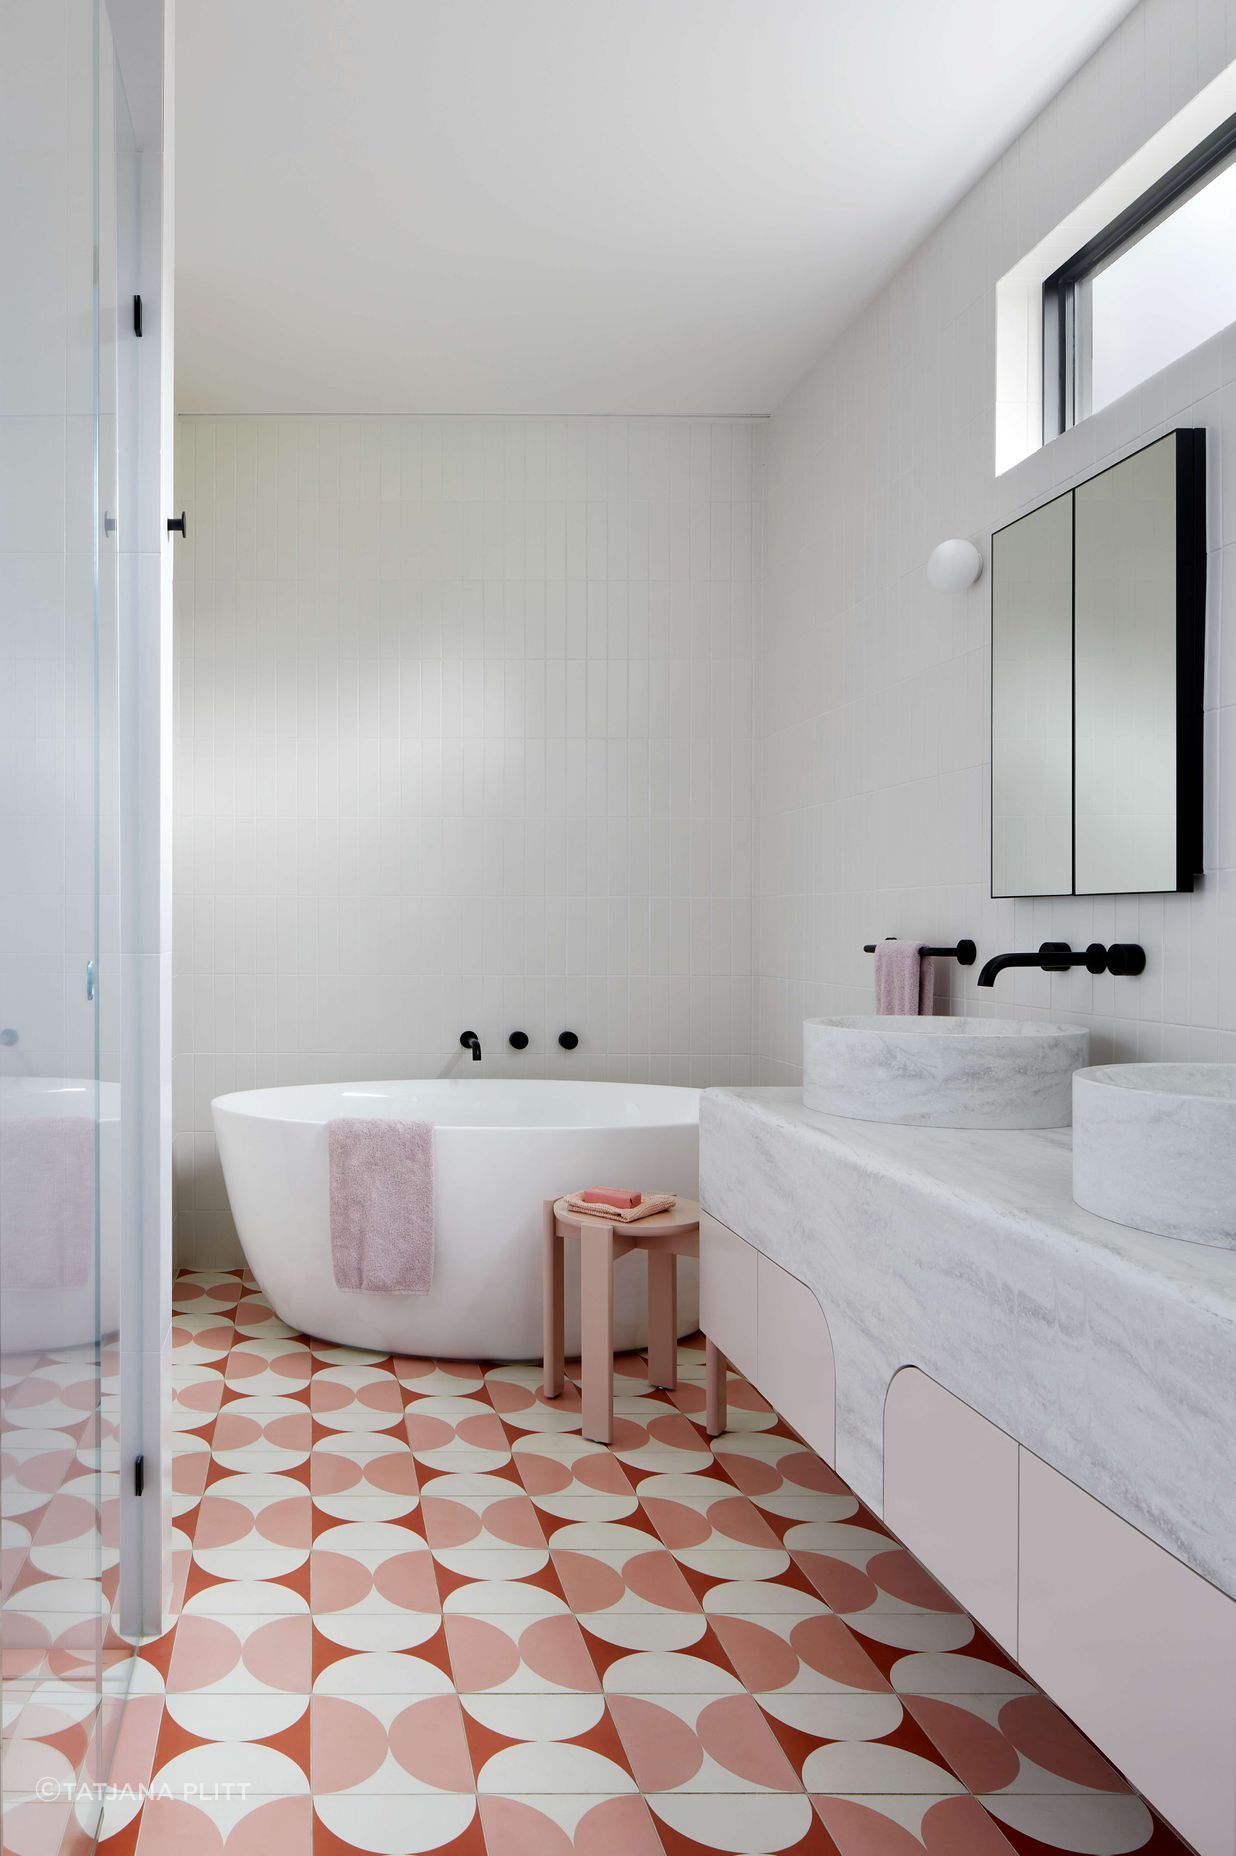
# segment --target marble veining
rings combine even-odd
[[[1236,1064],[1168,1062],[1099,1066],[1080,1070],[1074,1079],[1073,1195],[1078,1204],[1108,1220],[1186,1241],[1236,1247]]]
[[[961,1016],[915,1017],[860,1015],[805,1020],[803,1027],[803,1102],[817,1112],[870,1122],[950,1128],[1012,1129],[1068,1126],[1072,1112],[1072,1073],[1089,1059],[1089,1031],[1080,1027],[1029,1021]]]
[[[806,1107],[793,1088],[710,1090],[701,1097],[700,1196],[709,1212],[814,1289],[830,1323],[837,1370],[837,1470],[879,1512],[883,1505],[883,1406],[888,1383],[902,1364],[919,1367],[1223,1589],[1236,1597],[1236,1482],[1231,1473],[1231,1439],[1236,1427],[1236,1254],[1220,1248],[1178,1243],[1096,1217],[1073,1203],[1069,1130],[983,1131],[892,1127],[822,1115]]]

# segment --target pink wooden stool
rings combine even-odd
[[[647,1252],[648,1285],[649,1379],[652,1386],[673,1389],[677,1383],[677,1257],[699,1257],[699,1207],[694,1200],[679,1197],[674,1210],[625,1224],[568,1211],[565,1199],[544,1202],[544,1394],[548,1399],[561,1395],[564,1383],[564,1239],[577,1237],[581,1247],[582,1434],[587,1439],[609,1444],[613,1435],[613,1262],[636,1248]],[[721,1354],[707,1341],[707,1427],[710,1436],[725,1429],[725,1367]]]

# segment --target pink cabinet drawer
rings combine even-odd
[[[757,1251],[719,1221],[702,1211],[700,1222],[699,1290],[701,1329],[738,1371],[757,1384]]]
[[[761,1254],[758,1258],[756,1383],[763,1396],[826,1462],[835,1464],[835,1366],[831,1335],[822,1309],[812,1289]]]
[[[1230,1856],[1236,1848],[1236,1603],[1029,1451],[1021,1449],[1019,1642],[1022,1665],[1203,1856]]]
[[[884,1519],[933,1574],[1010,1654],[1017,1654],[1018,1443],[916,1367],[899,1370],[889,1386],[885,1406]]]

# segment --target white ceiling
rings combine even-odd
[[[849,317],[1126,13],[1133,0],[180,0],[177,9],[177,393],[182,412],[768,412]]]

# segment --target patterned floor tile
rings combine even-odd
[[[404,1403],[401,1388],[393,1373],[378,1366],[367,1365],[354,1367],[321,1364],[313,1375],[308,1402],[317,1422],[331,1431],[347,1433],[398,1430],[403,1420]]]
[[[807,1797],[799,1790],[784,1793],[727,1791],[715,1794],[681,1791],[645,1795],[667,1856],[704,1856],[704,1852],[723,1852],[743,1856],[836,1856],[823,1836],[816,1840],[818,1822]]]
[[[577,1362],[559,1400],[544,1398],[539,1364],[483,1365],[357,1351],[289,1331],[245,1272],[187,1272],[175,1282],[174,1475],[183,1606],[174,1632],[140,1649],[115,1769],[156,1794],[109,1800],[102,1831],[104,1856],[353,1856],[716,1856],[1185,1856],[1181,1846],[1109,1765],[740,1377],[730,1374],[730,1429],[711,1444],[703,1430],[705,1358],[699,1341],[679,1345],[677,1388],[652,1389],[642,1354],[615,1361],[615,1438],[608,1448],[582,1438]],[[9,1694],[5,1741],[38,1748],[26,1764],[80,1770],[86,1731],[70,1680],[88,1669],[105,1623],[96,1582],[52,1579],[36,1560],[98,1549],[107,1518],[85,1500],[90,1389],[79,1360],[36,1361],[4,1435],[6,1624],[17,1624],[20,1693]],[[50,1818],[26,1825],[27,1798],[7,1811],[16,1856],[45,1856]]]
[[[234,1395],[284,1397],[290,1392],[307,1390],[312,1375],[313,1359],[308,1344],[291,1337],[279,1336],[238,1340],[228,1354],[224,1376],[225,1384]]]
[[[559,1519],[576,1520],[586,1519],[617,1520],[638,1511],[638,1499],[627,1471],[614,1452],[575,1433],[530,1433],[517,1438],[512,1449],[512,1462],[526,1490],[542,1513]]]
[[[583,1524],[563,1530],[565,1545],[553,1547],[553,1563],[571,1607],[589,1634],[627,1650],[680,1650],[697,1641],[708,1630],[703,1611],[675,1559],[654,1536],[614,1525],[603,1527]],[[593,1546],[594,1539],[613,1544]],[[630,1538],[615,1539],[620,1532]]]
[[[685,1789],[712,1794],[758,1790],[781,1792],[792,1790],[799,1780],[753,1697],[744,1691],[718,1696],[696,1692],[688,1694],[611,1695],[610,1705],[637,1782],[645,1794]]]
[[[454,1692],[414,1696],[392,1693],[335,1695],[315,1690],[311,1710],[310,1777],[314,1795],[371,1793],[381,1796],[473,1793],[474,1779],[461,1702]]]
[[[190,1272],[182,1271],[177,1275],[172,1301],[174,1313],[214,1314],[225,1308],[234,1321],[237,1303],[245,1292],[242,1282],[231,1272],[213,1271]]]
[[[480,1812],[488,1856],[663,1856],[663,1847],[644,1799],[629,1793],[617,1795],[572,1794],[486,1795],[480,1798]]]
[[[417,1463],[428,1469],[488,1473],[509,1463],[511,1454],[506,1433],[492,1406],[482,1397],[426,1396],[407,1405],[404,1418],[409,1443]]]
[[[582,1692],[598,1687],[597,1672],[579,1622],[570,1616],[546,1618],[534,1613],[515,1613],[489,1617],[446,1617],[445,1624],[455,1678],[461,1686],[526,1694],[548,1690]]]
[[[425,1536],[432,1547],[446,1549],[468,1547],[474,1549],[542,1548],[548,1543],[536,1508],[518,1479],[461,1470],[436,1475],[424,1483],[422,1506]]]
[[[296,1470],[308,1461],[313,1438],[313,1420],[301,1401],[293,1399],[256,1399],[252,1402],[240,1396],[221,1409],[210,1436],[210,1449],[219,1467],[232,1472],[261,1470],[279,1473]]]
[[[370,1856],[429,1856],[486,1856],[475,1794],[440,1793],[409,1796],[406,1791],[384,1796],[371,1790],[318,1795],[314,1800],[315,1824],[312,1847],[313,1856],[351,1856],[354,1851]]]
[[[234,1329],[227,1310],[209,1313],[181,1313],[174,1316],[171,1327],[172,1363],[174,1367],[212,1365],[227,1357],[234,1339]]]
[[[817,1798],[812,1801],[841,1856],[932,1856],[1012,1856],[1012,1848],[990,1816],[970,1797],[904,1794],[883,1797],[867,1796]]]

